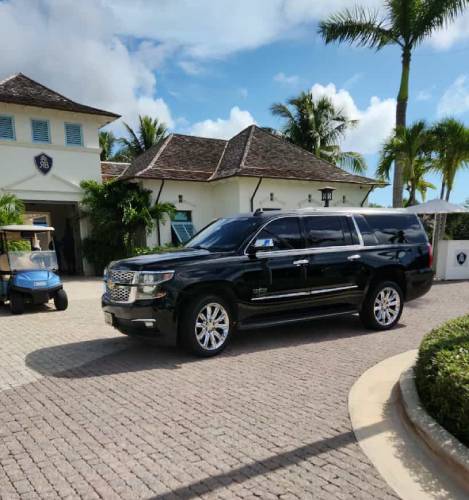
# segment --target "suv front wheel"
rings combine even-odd
[[[210,295],[206,295],[199,299],[194,300],[190,303],[188,313],[185,317],[181,325],[182,329],[181,333],[186,345],[191,351],[200,356],[207,357],[213,356],[221,352],[226,346],[231,336],[233,326],[231,316],[231,309],[229,303],[220,297]]]
[[[404,302],[402,290],[397,283],[390,281],[384,281],[373,286],[370,290],[362,306],[360,317],[366,327],[378,330],[387,330],[393,328],[399,320],[402,314]]]

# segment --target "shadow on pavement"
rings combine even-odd
[[[153,342],[119,336],[114,338],[91,340],[42,348],[28,354],[25,361],[28,367],[43,375],[64,378],[83,378],[156,369],[177,369],[184,364],[194,362],[204,362],[208,360],[190,355],[180,348],[156,346]],[[245,355],[256,352],[316,343],[334,341],[357,336],[376,333],[363,328],[357,316],[332,320],[319,320],[300,325],[238,332],[226,350],[214,359]],[[392,331],[386,333],[392,336]]]

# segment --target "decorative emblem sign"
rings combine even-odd
[[[456,258],[459,265],[463,266],[465,263],[467,259],[467,255],[465,252],[461,252],[457,254]]]
[[[50,171],[53,165],[53,159],[45,153],[41,153],[33,158],[36,166],[41,173],[46,174]]]

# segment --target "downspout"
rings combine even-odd
[[[368,192],[367,193],[360,206],[363,207],[367,200],[369,196],[375,187],[375,185],[372,185]]]
[[[163,188],[165,183],[165,179],[162,179],[157,196],[155,203],[156,206],[159,202]],[[161,241],[160,226],[160,222],[161,221],[157,220],[156,227],[157,229],[158,245],[161,246]]]
[[[263,178],[261,177],[260,177],[257,184],[255,189],[250,199],[250,211],[253,212],[254,210],[254,199],[262,182]]]

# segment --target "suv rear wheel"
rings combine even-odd
[[[190,303],[188,313],[185,317],[181,325],[181,333],[187,347],[194,353],[200,356],[207,357],[213,356],[221,352],[227,345],[231,336],[233,325],[231,317],[231,307],[227,301],[214,295],[206,295],[202,297],[194,300]]]
[[[404,303],[402,290],[397,283],[390,281],[384,281],[373,286],[369,292],[363,304],[360,314],[360,318],[366,327],[378,330],[387,330],[392,328],[396,325],[400,318],[403,310]]]

